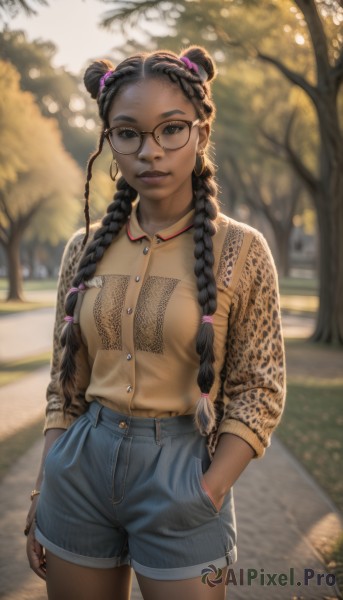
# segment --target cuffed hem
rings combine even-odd
[[[58,546],[46,538],[36,526],[35,537],[40,544],[54,555],[68,562],[82,566],[94,568],[108,569],[130,564],[130,559],[127,557],[116,556],[112,557],[95,557],[80,555],[64,549]]]
[[[72,424],[75,420],[75,417],[65,417],[61,414],[57,414],[51,415],[46,418],[44,425],[43,433],[45,434],[47,430],[52,429],[63,429],[67,430]]]
[[[243,439],[255,450],[256,454],[253,458],[262,458],[265,452],[265,447],[260,440],[256,434],[246,425],[242,422],[236,419],[227,419],[220,424],[218,431],[218,437],[223,433],[231,433]]]
[[[157,580],[179,580],[192,579],[198,577],[202,577],[210,572],[216,573],[211,568],[218,569],[222,569],[231,564],[237,561],[237,547],[235,546],[223,557],[205,562],[200,564],[185,567],[160,569],[145,566],[132,559],[131,565],[135,572],[146,577]],[[211,571],[207,570],[210,568]],[[202,571],[206,570],[205,573]]]

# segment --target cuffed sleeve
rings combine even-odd
[[[227,432],[239,436],[252,446],[255,451],[255,458],[262,457],[270,442],[271,434],[279,422],[283,411],[286,393],[285,378],[285,357],[281,321],[278,282],[275,265],[268,245],[263,235],[256,231],[253,237],[234,292],[229,316],[228,347],[224,385],[223,416],[218,431],[218,435]]]
[[[71,286],[82,252],[82,241],[84,236],[84,232],[78,231],[69,241],[63,253],[58,281],[57,299],[53,338],[53,348],[50,375],[50,381],[47,388],[46,397],[47,401],[44,433],[47,429],[56,428],[67,429],[77,417],[87,410],[85,399],[85,391],[88,386],[90,378],[90,370],[88,362],[88,351],[82,342],[76,357],[76,380],[75,393],[71,405],[64,415],[63,408],[63,401],[59,380],[59,372],[62,349],[60,339],[64,321],[65,311],[64,307],[66,295]]]

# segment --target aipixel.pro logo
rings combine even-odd
[[[218,568],[215,565],[211,564],[207,567],[203,569],[202,568],[201,575],[202,583],[206,584],[210,587],[214,587],[219,584],[222,583],[223,579],[222,574],[222,569]]]

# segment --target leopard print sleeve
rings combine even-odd
[[[285,357],[281,321],[277,273],[270,249],[263,235],[255,230],[250,246],[234,291],[229,318],[226,371],[223,387],[223,412],[218,434],[229,432],[239,436],[249,443],[255,451],[255,458],[261,457],[270,443],[271,434],[279,422],[283,411],[286,393],[285,376]]]
[[[64,323],[65,310],[64,309],[65,297],[70,287],[80,259],[82,254],[82,241],[85,234],[81,231],[77,231],[67,244],[62,258],[58,281],[57,299],[53,337],[53,348],[50,375],[50,381],[47,388],[46,397],[47,401],[45,425],[44,430],[55,428],[60,428],[67,429],[74,420],[86,410],[87,406],[84,399],[84,392],[89,382],[89,370],[86,347],[82,346],[78,352],[77,361],[77,388],[71,405],[64,416],[63,410],[63,400],[60,389],[59,378],[59,373],[60,359],[62,350],[60,341],[61,333]]]

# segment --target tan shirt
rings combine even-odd
[[[137,416],[164,417],[193,413],[200,393],[197,383],[199,359],[195,349],[195,341],[201,317],[194,271],[193,210],[173,225],[150,238],[139,226],[135,205],[129,222],[105,253],[80,300],[75,316],[80,324],[83,345],[77,356],[78,388],[70,415],[62,416],[60,392],[56,394],[57,360],[53,361],[52,380],[48,389],[47,427],[65,427],[96,398],[113,410]],[[280,321],[279,298],[276,271],[270,251],[263,236],[250,227],[220,214],[217,221],[217,232],[213,239],[217,288],[217,310],[214,316],[215,344],[215,382],[210,394],[211,400],[216,403],[220,420],[219,428],[209,437],[209,449],[213,449],[221,432],[231,432],[245,439],[255,450],[257,456],[262,456],[270,441],[270,436],[281,416],[285,395],[284,372],[284,352]],[[65,271],[71,274],[75,270],[78,256],[74,246],[80,247],[80,234],[70,242],[63,259],[60,282],[66,284]],[[64,316],[61,305],[56,309],[60,323]],[[224,368],[226,374],[222,390],[220,375]],[[60,352],[56,334],[55,355]],[[60,292],[59,303],[64,298]]]

